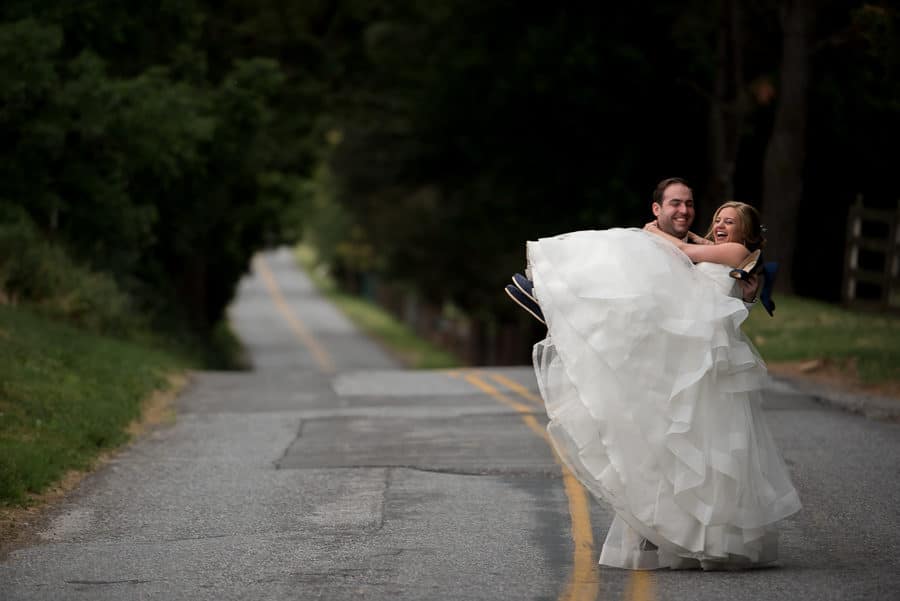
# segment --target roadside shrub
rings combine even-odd
[[[91,331],[122,335],[134,332],[141,323],[129,297],[108,274],[94,271],[73,261],[61,246],[42,237],[33,224],[23,213],[6,217],[0,224],[0,304],[26,304],[49,316],[67,321]]]

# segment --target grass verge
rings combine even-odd
[[[153,398],[153,391],[169,389],[173,386],[172,374],[181,373],[192,361],[170,352],[87,332],[69,325],[53,321],[20,307],[0,306],[0,506],[25,505],[36,500],[36,495],[58,482],[70,471],[88,469],[98,455],[128,441],[129,425],[140,417],[143,403]]]
[[[872,314],[850,311],[834,305],[796,297],[782,297],[777,299],[777,309],[773,318],[760,309],[755,309],[743,327],[767,362],[819,361],[836,367],[865,385],[879,385],[896,386],[900,381],[900,317],[892,315]]]
[[[407,366],[414,369],[434,369],[460,367],[463,363],[452,354],[417,336],[412,329],[395,319],[391,314],[368,301],[358,297],[339,291],[334,282],[323,270],[317,268],[314,251],[308,247],[301,245],[295,249],[295,258],[305,270],[321,293],[337,306],[354,324],[384,347]]]

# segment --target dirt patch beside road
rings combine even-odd
[[[876,384],[865,384],[859,378],[854,359],[841,362],[824,359],[817,360],[773,363],[767,364],[769,370],[772,375],[801,380],[805,380],[817,385],[831,388],[842,393],[877,396],[896,399],[900,406],[900,382],[888,382]]]

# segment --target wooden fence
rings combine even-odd
[[[900,201],[896,210],[872,209],[864,208],[861,194],[849,210],[847,224],[847,235],[842,296],[844,304],[849,307],[885,310],[900,310]]]
[[[464,316],[448,317],[440,307],[428,304],[409,291],[374,282],[370,287],[371,294],[370,299],[411,328],[417,335],[454,354],[468,365],[521,365],[530,363],[532,346],[540,337],[541,328],[537,326],[537,322],[520,311],[512,312],[520,319],[512,323],[488,323]]]

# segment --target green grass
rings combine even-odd
[[[39,493],[62,477],[69,469],[87,469],[100,452],[124,443],[128,437],[125,427],[140,414],[142,402],[153,390],[167,387],[167,375],[184,370],[191,360],[165,351],[86,332],[72,326],[52,321],[23,308],[0,306],[0,505],[27,504],[30,494]]]
[[[384,346],[390,352],[401,359],[406,366],[415,369],[434,369],[460,367],[463,363],[452,354],[419,337],[407,326],[393,317],[390,313],[364,299],[338,291],[334,281],[324,272],[316,267],[314,250],[302,245],[297,247],[295,257],[304,268],[318,289],[331,301],[361,330]]]
[[[761,307],[753,310],[744,328],[768,362],[792,361],[822,359],[831,360],[840,365],[854,364],[861,381],[867,384],[900,382],[900,317],[851,311],[826,303],[795,297],[778,297],[775,317],[769,317]]]

